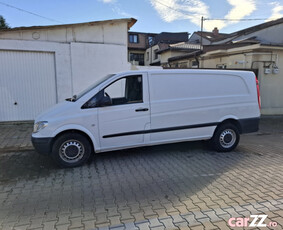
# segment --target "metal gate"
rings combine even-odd
[[[40,113],[57,102],[56,90],[55,61],[54,53],[48,52],[11,51],[4,50],[0,50],[0,121],[32,120]]]

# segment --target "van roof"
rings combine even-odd
[[[214,74],[227,74],[246,75],[253,75],[255,74],[251,71],[247,70],[235,70],[217,69],[156,69],[152,70],[133,70],[125,71],[117,73],[118,74],[122,74],[141,73],[183,73],[195,73]]]

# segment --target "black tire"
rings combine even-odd
[[[92,148],[90,143],[88,139],[84,136],[78,133],[67,133],[58,137],[55,141],[52,148],[51,156],[53,159],[59,166],[64,167],[74,167],[83,165],[90,157],[92,152]]]
[[[226,123],[222,124],[218,127],[217,128],[212,138],[210,139],[209,144],[213,149],[219,152],[228,152],[234,150],[237,146],[239,142],[240,138],[239,132],[238,128],[234,125],[230,123]]]

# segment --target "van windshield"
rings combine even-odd
[[[111,74],[104,76],[105,77],[99,79],[96,81],[91,85],[87,88],[78,94],[77,95],[73,95],[73,97],[71,98],[66,99],[66,100],[71,101],[75,101],[79,99],[89,92],[97,86],[108,79],[115,75],[116,74]]]

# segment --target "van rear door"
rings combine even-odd
[[[111,105],[101,107],[98,109],[99,129],[100,142],[101,150],[114,149],[123,147],[139,145],[144,143],[144,137],[145,127],[149,126],[150,118],[149,104],[148,81],[146,73],[139,73],[137,74],[121,76],[102,90],[105,96],[110,98],[112,101]]]

